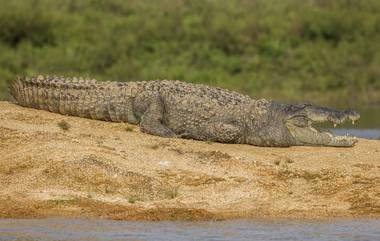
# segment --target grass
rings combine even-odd
[[[132,127],[128,126],[125,128],[126,133],[127,132],[133,132],[134,129]]]
[[[285,158],[275,160],[274,163],[275,165],[279,165],[282,163],[280,162],[287,164],[291,164],[295,162],[291,159],[287,157],[283,157]]]
[[[269,0],[265,1],[233,0],[227,2],[198,0],[190,1],[177,0],[157,1],[123,1],[119,0],[99,1],[85,0],[81,1],[69,0],[0,0],[0,99],[8,99],[8,84],[17,75],[34,75],[41,73],[52,75],[76,75],[107,80],[178,79],[236,90],[256,98],[270,98],[291,101],[308,101],[320,104],[345,105],[378,105],[380,101],[380,49],[380,1],[375,0],[359,1],[345,0],[325,1],[315,0],[305,1],[291,0],[283,1]]]
[[[178,197],[179,191],[179,185],[171,186],[173,185],[168,185],[168,186],[165,190],[165,194],[166,198],[170,199],[174,199],[174,198]]]
[[[110,187],[106,186],[105,191],[104,189],[105,194],[109,194],[113,193],[112,189]]]
[[[128,198],[128,203],[133,204],[137,201],[141,200],[136,196],[131,196],[129,197]]]
[[[185,154],[185,151],[181,149],[177,148],[170,148],[171,151],[173,151],[178,154],[181,155]]]
[[[61,207],[70,206],[74,204],[75,204],[75,200],[69,199],[70,200],[66,199],[51,199],[53,200],[48,200],[47,203],[55,207]]]
[[[153,145],[149,145],[149,148],[154,149],[152,150],[156,150],[159,149],[160,145],[156,144],[151,144]]]
[[[326,179],[330,179],[330,178],[328,175],[324,175],[320,173],[311,172],[307,171],[304,171],[301,175],[301,177],[308,181],[318,179],[324,178]]]
[[[64,120],[61,121],[57,123],[57,124],[60,129],[64,131],[68,131],[71,127],[71,125],[67,122]]]
[[[285,158],[285,162],[289,164],[294,163],[294,161],[293,160],[289,158]]]

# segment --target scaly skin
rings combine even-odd
[[[334,136],[328,132],[321,132],[311,126],[313,122],[331,121],[335,123],[341,123],[347,120],[356,121],[360,117],[355,111],[337,111],[322,107],[318,107],[308,104],[293,105],[283,104],[265,100],[254,100],[247,96],[225,89],[165,80],[130,82],[99,82],[95,80],[85,80],[81,78],[46,77],[40,76],[33,78],[18,78],[11,83],[11,93],[18,103],[23,106],[46,110],[62,114],[115,122],[126,122],[139,125],[142,132],[165,137],[177,137],[231,143],[242,143],[260,146],[283,146],[302,145],[325,146],[352,146],[358,141],[354,138]]]

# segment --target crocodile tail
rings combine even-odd
[[[75,78],[53,77],[39,75],[39,76],[30,78],[26,77],[18,77],[10,84],[10,93],[19,105],[39,109],[45,110],[66,115],[69,115],[85,117],[91,117],[88,108],[84,110],[80,108],[85,104],[89,106],[90,103],[82,103],[87,102],[92,98],[88,98],[90,88],[96,88],[95,83],[97,81],[84,80]]]
[[[57,113],[94,119],[118,122],[125,122],[136,123],[137,121],[133,113],[132,101],[133,97],[128,92],[128,84],[124,83],[110,82],[99,82],[95,80],[85,80],[81,78],[47,77],[41,75],[33,78],[26,78],[18,77],[11,83],[10,88],[11,94],[18,104],[22,106],[51,111]]]
[[[50,87],[43,76],[39,76],[31,78],[25,77],[18,77],[10,83],[10,91],[11,95],[16,101],[19,105],[27,107],[32,107],[32,108],[49,110],[48,105],[51,100],[46,98],[46,90]]]
[[[11,95],[18,104],[24,106],[28,106],[29,104],[29,96],[26,96],[25,93],[25,89],[26,85],[25,85],[23,80],[21,77],[17,76],[17,78],[11,82],[10,87],[10,93]]]
[[[16,101],[18,104],[20,101],[16,99],[19,98],[20,94],[19,90],[20,82],[18,75],[17,78],[11,82],[9,88],[9,92],[11,95],[12,100]]]

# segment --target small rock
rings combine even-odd
[[[160,160],[159,163],[161,166],[169,166],[170,162],[171,161],[164,160]]]

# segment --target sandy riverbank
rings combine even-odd
[[[118,219],[177,220],[220,219],[243,217],[293,217],[314,218],[360,216],[380,216],[380,142],[361,139],[355,148],[319,148],[313,147],[263,148],[246,145],[234,145],[178,139],[167,139],[140,133],[137,126],[120,123],[112,123],[65,116],[44,111],[25,108],[6,102],[0,102],[0,217],[96,217]]]

